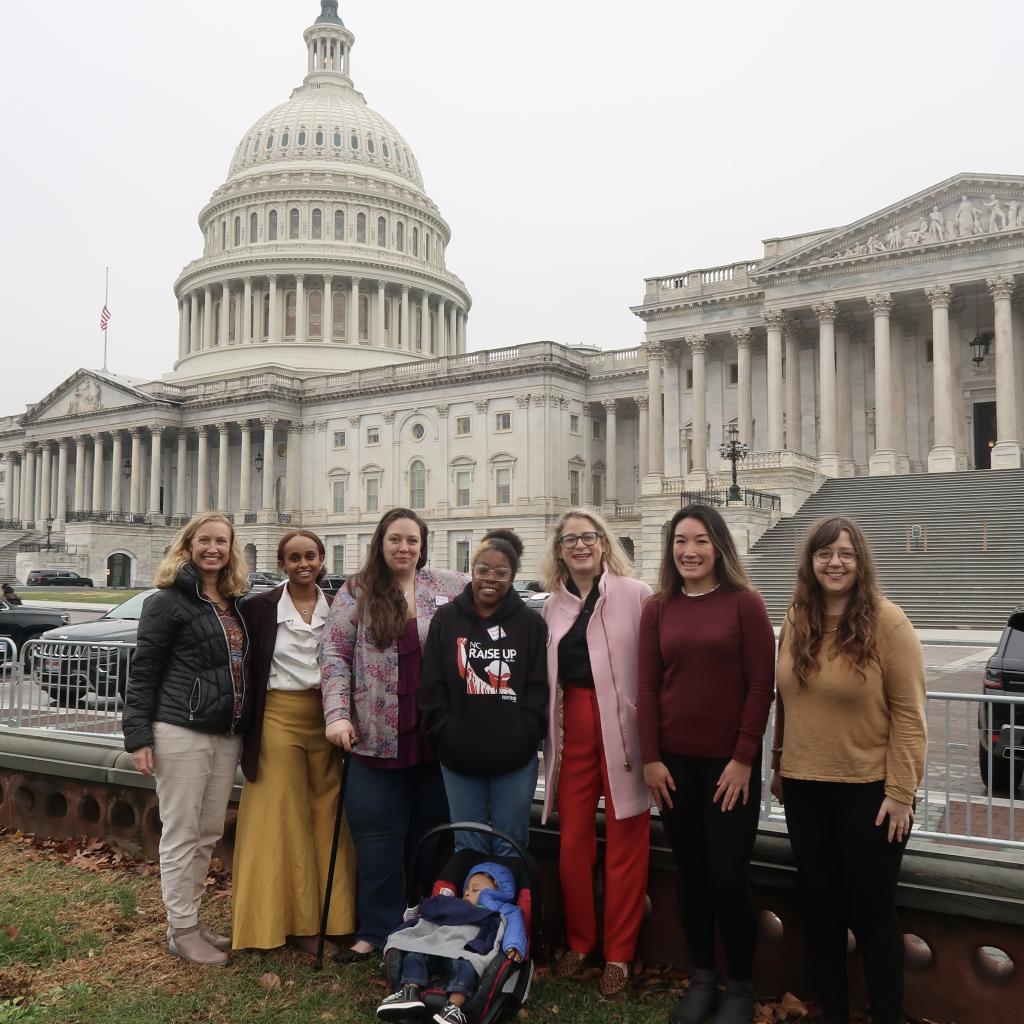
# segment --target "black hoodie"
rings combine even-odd
[[[464,775],[500,775],[525,766],[546,734],[549,693],[546,664],[547,627],[539,614],[527,607],[513,588],[491,616],[484,620],[474,612],[471,583],[454,601],[439,608],[431,621],[424,653],[418,703],[422,730],[435,746],[442,765]]]

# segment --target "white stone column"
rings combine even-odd
[[[214,425],[218,432],[218,475],[217,498],[217,510],[224,512],[229,512],[229,469],[230,465],[229,458],[230,449],[229,444],[229,435],[230,425],[226,422],[220,422]]]
[[[452,354],[447,337],[446,326],[446,301],[439,295],[436,316],[436,333],[438,340],[438,354],[446,356]]]
[[[687,489],[706,489],[708,480],[707,374],[706,359],[708,345],[706,335],[690,335],[685,339],[691,351],[692,357],[692,385],[693,407],[692,430],[692,449],[693,463],[687,475]]]
[[[131,456],[129,512],[133,517],[142,513],[142,500],[141,489],[142,485],[141,462],[142,457],[141,436],[141,429],[133,426],[130,430],[131,442]]]
[[[91,510],[98,513],[104,511],[103,488],[104,442],[102,433],[98,432],[93,437],[93,465],[91,499]]]
[[[382,348],[386,347],[385,320],[386,294],[386,282],[377,280],[377,289],[376,314],[373,325],[374,343],[377,347]]]
[[[76,449],[75,460],[74,507],[74,511],[80,513],[85,511],[85,463],[86,435],[81,435],[75,438]],[[24,473],[23,475],[23,489],[24,487]]]
[[[354,277],[350,281],[350,292],[347,306],[346,329],[346,341],[350,344],[358,344],[359,340],[358,325],[358,315],[360,280]]]
[[[638,436],[640,489],[642,490],[643,482],[649,470],[649,395],[641,394],[635,398],[638,408]],[[637,490],[638,498],[641,490]]]
[[[188,346],[188,312],[186,300],[183,298],[178,301],[179,317],[178,358],[181,359],[186,355]]]
[[[213,347],[214,341],[214,305],[212,297],[212,287],[208,284],[204,289],[203,326],[203,349],[208,350]]]
[[[115,429],[112,433],[111,488],[111,511],[115,513],[122,513],[122,439],[120,431]]]
[[[1014,363],[1013,332],[1011,299],[1015,288],[1015,278],[1011,275],[1002,275],[986,280],[994,305],[997,442],[991,453],[991,468],[997,469],[1022,467],[1021,440],[1017,435],[1018,422],[1016,386],[1016,371]]]
[[[268,316],[270,321],[267,327],[267,332],[270,343],[279,344],[282,338],[282,319],[280,307],[280,293],[277,276],[272,274],[268,276],[269,296],[269,305]]]
[[[949,310],[952,299],[952,288],[947,285],[939,285],[925,290],[932,310],[933,386],[933,414],[934,444],[928,456],[928,472],[946,472],[966,468],[959,465],[954,438],[953,412],[954,408],[952,363],[950,343]]]
[[[785,445],[787,451],[802,452],[802,414],[800,364],[801,350],[801,327],[799,321],[789,320],[784,323],[785,361]]]
[[[38,526],[38,520],[36,496],[36,464],[37,444],[30,441],[25,447],[25,456],[22,463],[25,468],[23,475],[24,506],[26,511],[24,518],[27,524],[33,524]],[[83,464],[84,462],[84,438],[83,440]]]
[[[333,276],[326,273],[323,277],[323,294],[321,308],[321,341],[325,343],[333,342]]]
[[[740,328],[730,333],[737,348],[737,424],[740,434],[739,439],[753,451],[752,381],[751,376],[751,333],[749,328]]]
[[[155,425],[149,428],[150,440],[150,482],[148,511],[151,516],[158,516],[161,512],[161,488],[163,463],[162,454],[162,426]]]
[[[767,333],[767,352],[766,356],[767,370],[767,451],[778,451],[783,449],[783,394],[782,343],[784,316],[782,310],[766,310],[763,316]]]
[[[14,472],[15,462],[13,453],[8,451],[3,454],[4,476],[4,502],[3,519],[10,521],[16,521],[20,519],[20,515],[14,507]],[[62,450],[66,453],[66,443],[61,439]]]
[[[40,443],[41,454],[40,481],[40,512],[39,521],[43,522],[51,516],[52,510],[52,455],[51,444],[48,440]]]
[[[296,309],[295,342],[299,344],[306,343],[308,336],[308,321],[306,307],[306,294],[303,274],[295,274],[296,288]]]
[[[824,302],[813,307],[819,326],[819,468],[823,476],[834,477],[839,476],[839,459],[837,446],[835,324],[837,309],[835,302]]]
[[[188,442],[187,433],[184,428],[179,428],[177,436],[177,458],[173,513],[175,517],[183,518],[187,513],[186,487]]]
[[[421,294],[420,310],[421,312],[421,348],[424,353],[431,353],[435,350],[431,342],[431,330],[429,300],[429,295],[425,289]]]
[[[240,487],[238,511],[240,522],[244,522],[244,516],[252,512],[252,464],[251,441],[251,426],[248,420],[244,420],[239,423],[241,432],[240,463]]]
[[[263,300],[265,291],[263,285],[254,282],[253,293],[254,300],[252,306],[253,328],[253,343],[262,343],[264,339],[266,331],[266,326],[264,322],[264,304]]]
[[[242,309],[242,324],[241,343],[248,344],[254,340],[252,308],[253,304],[252,277],[244,277],[243,282]]]
[[[605,510],[609,515],[614,515],[617,498],[617,404],[615,398],[603,402],[606,420],[605,429]]]
[[[837,447],[839,458],[839,475],[845,477],[855,475],[855,467],[853,441],[853,407],[851,357],[851,333],[855,326],[851,317],[844,315],[837,319],[835,336],[836,354],[836,395]]]
[[[209,511],[209,484],[210,480],[209,465],[209,438],[208,429],[204,424],[196,428],[198,440],[197,449],[196,498],[194,509],[196,513]]]
[[[664,476],[664,438],[662,388],[662,362],[663,352],[661,346],[655,343],[647,343],[648,393],[648,425],[647,470],[646,475]]]
[[[896,471],[896,457],[892,437],[892,394],[890,328],[890,315],[892,307],[891,293],[878,293],[867,298],[872,309],[874,320],[875,387],[875,448],[869,459],[869,474],[874,475],[894,475]]]
[[[68,439],[61,437],[58,442],[57,494],[54,529],[62,530],[66,522],[67,514],[67,491]],[[8,480],[13,485],[13,462],[9,462],[8,469]],[[12,502],[9,498],[6,507],[11,515]]]
[[[230,285],[228,281],[223,281],[221,287],[221,302],[218,345],[225,346],[229,343],[230,332],[229,328],[230,320]]]
[[[905,336],[915,333],[914,324],[908,321],[905,310],[896,306],[890,316],[890,361],[892,404],[892,436],[893,448],[896,454],[896,473],[905,474],[910,471],[907,441],[907,422],[905,368]]]
[[[662,375],[663,389],[663,471],[666,476],[678,478],[681,474],[680,436],[681,426],[681,410],[680,353],[678,344],[663,347],[663,370]]]
[[[464,354],[467,350],[467,311],[459,308],[457,320],[457,349],[460,354]]]
[[[400,347],[408,351],[412,351],[411,326],[411,314],[409,288],[407,285],[402,285],[400,295]]]
[[[448,309],[448,345],[450,354],[460,354],[457,343],[458,336],[457,323],[457,308],[455,304],[451,303]]]
[[[301,452],[303,428],[301,423],[292,422],[288,425],[286,452],[286,505],[285,512],[296,517],[301,511]]]
[[[200,312],[198,291],[193,289],[189,295],[190,307],[189,336],[189,352],[197,352],[200,348]]]
[[[276,521],[276,512],[274,502],[274,431],[276,419],[272,417],[261,418],[261,423],[263,427],[263,462],[261,519],[265,522]]]

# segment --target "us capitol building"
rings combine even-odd
[[[354,34],[341,22],[335,0],[322,0],[320,17],[305,31],[306,77],[289,99],[253,123],[234,150],[227,178],[199,214],[204,250],[174,282],[179,327],[176,363],[161,380],[147,382],[83,368],[21,413],[0,418],[0,577],[24,578],[32,567],[69,567],[111,585],[146,585],[176,529],[197,509],[229,509],[251,566],[271,567],[281,530],[302,524],[325,537],[332,571],[355,572],[380,513],[397,504],[419,509],[431,525],[431,564],[466,570],[472,544],[488,526],[512,525],[527,542],[524,576],[533,576],[552,517],[577,502],[598,505],[611,518],[646,579],[655,577],[663,525],[685,492],[722,486],[728,467],[718,449],[731,426],[751,449],[739,472],[744,487],[778,496],[777,508],[728,510],[743,543],[796,507],[829,476],[1020,466],[1024,421],[1024,317],[1016,278],[1024,272],[1024,176],[961,174],[845,226],[765,240],[762,258],[650,278],[634,312],[646,325],[643,346],[610,352],[540,341],[497,350],[466,350],[470,292],[445,264],[450,228],[426,193],[417,159],[397,129],[367,105],[350,77]],[[38,551],[49,534],[57,550]]]

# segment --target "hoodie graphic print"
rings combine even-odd
[[[466,681],[466,693],[472,695],[500,695],[502,699],[516,701],[516,694],[509,684],[512,673],[511,665],[519,652],[514,648],[486,647],[466,636],[460,636],[456,638],[457,652],[457,663],[460,676]],[[491,640],[497,642],[508,636],[499,624],[486,630]],[[479,672],[474,669],[474,660],[478,667],[482,665]]]

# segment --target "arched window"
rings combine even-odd
[[[305,129],[300,129],[297,136],[297,145],[300,147],[304,147],[306,144],[306,133]]]
[[[322,239],[322,230],[323,214],[321,209],[316,208],[312,211],[311,230],[311,237],[314,239]]]
[[[278,214],[277,210],[271,210],[269,214],[268,233],[268,241],[276,241],[278,236]]]
[[[289,239],[299,239],[299,234],[300,215],[298,208],[292,208],[289,213]]]
[[[236,247],[241,245],[241,219],[239,215],[234,218],[234,246]]]
[[[266,145],[266,149],[268,153],[273,149],[274,143],[274,132],[269,132],[267,138]]]
[[[404,222],[399,221],[396,226],[396,246],[399,251],[404,251]]]
[[[286,293],[285,302],[285,323],[284,334],[288,337],[294,337],[296,330],[296,291],[290,290]]]
[[[228,342],[233,344],[236,340],[236,321],[238,305],[235,296],[232,294],[229,299],[228,328]]]
[[[378,247],[385,247],[387,239],[387,231],[386,220],[384,216],[379,216],[377,220],[377,243]]]
[[[423,462],[417,459],[410,465],[409,474],[409,507],[415,510],[424,509],[426,505],[426,470]]]
[[[333,135],[333,143],[334,147],[339,148],[342,146],[342,133],[336,130]]]
[[[376,152],[376,145],[374,140],[372,137],[368,137],[366,145],[367,147],[367,151],[372,154]]]
[[[341,288],[334,288],[332,295],[332,305],[333,337],[344,339],[346,334],[347,292]]]
[[[289,131],[285,130],[282,134],[281,139],[281,147],[284,148],[288,147],[290,143],[290,135]]]
[[[253,143],[252,152],[254,156],[259,152],[260,146],[260,136],[258,135],[254,138]]]
[[[258,236],[258,216],[256,212],[252,212],[250,216],[249,231],[249,243],[252,244],[256,243]]]
[[[322,338],[322,318],[323,298],[322,291],[314,290],[309,293],[307,301],[307,309],[308,337],[318,339]]]
[[[365,244],[367,240],[366,233],[366,215],[360,212],[357,216],[357,242]]]
[[[431,237],[430,232],[426,231],[424,233],[424,259],[429,262],[431,258]]]
[[[416,258],[419,254],[419,236],[418,227],[414,226],[412,230],[412,255]]]
[[[358,151],[360,147],[359,143],[359,139],[358,134],[352,133],[350,137],[350,145],[353,151]]]
[[[340,210],[336,210],[334,216],[334,236],[335,240],[344,240],[345,236],[345,218],[344,211]]]
[[[220,246],[222,250],[227,249],[227,221],[223,220],[221,226],[221,239]]]
[[[390,159],[390,152],[389,147],[387,142],[382,142],[382,153],[385,159]]]
[[[315,145],[319,147],[324,145],[324,132],[321,130],[317,130],[315,137]]]
[[[369,336],[368,331],[369,307],[369,300],[367,295],[362,294],[359,296],[358,313],[358,326],[359,340],[363,341],[368,340]]]

